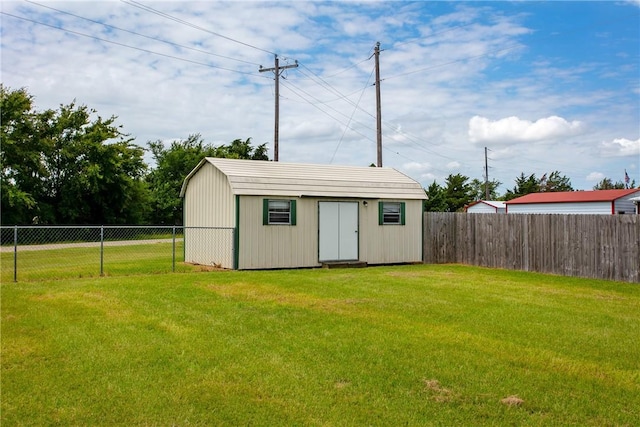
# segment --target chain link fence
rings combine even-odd
[[[179,226],[14,226],[10,227],[2,226],[0,230],[0,279],[4,282],[124,275],[181,272],[202,270],[203,266],[185,263],[185,250],[184,243],[185,227]],[[213,253],[230,252],[229,256],[233,257],[233,228],[212,228],[207,231],[207,241],[200,245],[206,251]],[[204,232],[196,229],[197,235]]]

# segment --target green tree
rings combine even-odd
[[[61,105],[58,111],[48,110],[38,115],[38,137],[43,143],[42,160],[46,172],[45,193],[40,200],[40,216],[42,221],[60,224],[128,224],[141,222],[145,216],[145,209],[148,204],[148,194],[142,181],[146,168],[143,158],[144,150],[132,143],[133,139],[122,133],[115,123],[115,115],[105,120],[100,117],[92,118],[96,111],[84,106],[77,106],[74,102],[68,105]]]
[[[56,110],[34,111],[32,98],[25,90],[11,91],[2,89],[2,163],[3,175],[2,222],[9,223],[92,224],[136,223],[143,219],[148,193],[142,180],[146,167],[143,161],[143,149],[132,144],[132,140],[120,131],[120,127],[115,124],[116,116],[105,120],[100,117],[94,118],[96,111],[76,104],[62,105]]]
[[[545,173],[539,182],[539,192],[553,192],[574,191],[572,186],[569,178],[563,175],[558,171],[554,171],[547,174]]]
[[[540,191],[540,184],[534,173],[526,177],[524,173],[521,173],[521,175],[515,179],[516,185],[512,190],[507,190],[503,198],[507,201],[532,193],[536,193]]]
[[[600,190],[619,189],[623,189],[627,188],[625,183],[622,181],[618,181],[614,183],[610,178],[605,177],[597,184],[593,188],[593,190]],[[635,180],[631,180],[629,188],[635,188]]]
[[[512,190],[507,190],[503,199],[507,201],[519,197],[532,193],[546,192],[574,191],[569,178],[563,175],[558,171],[551,171],[553,172],[543,174],[542,178],[537,178],[535,174],[527,176],[523,173],[515,179],[516,185]]]
[[[251,146],[251,138],[249,138],[244,141],[237,139],[232,142],[228,145],[224,145],[217,147],[214,157],[238,159],[259,160],[269,160],[267,154],[267,147],[266,143],[255,147]]]
[[[486,195],[485,182],[478,179],[474,178],[470,183],[471,192],[473,201],[484,200],[497,200],[498,196],[497,189],[502,183],[496,180],[492,180],[488,181],[489,195],[489,199],[486,199]]]
[[[444,190],[444,197],[448,212],[460,212],[465,208],[463,207],[473,201],[473,197],[471,185],[466,182],[470,179],[466,176],[459,174],[454,175],[450,174],[446,179]]]
[[[431,212],[447,212],[447,205],[445,200],[445,196],[443,188],[434,181],[427,189],[426,192],[428,199],[424,201],[424,211]]]
[[[152,194],[152,204],[151,221],[157,224],[182,224],[183,214],[182,201],[179,196],[180,190],[185,177],[191,172],[204,157],[218,157],[255,160],[268,160],[266,143],[255,147],[251,146],[251,138],[244,140],[237,139],[229,144],[216,147],[210,144],[206,144],[200,134],[192,134],[185,140],[175,141],[166,149],[162,141],[148,142],[148,146],[155,162],[156,166],[147,177],[147,182]]]
[[[2,172],[0,182],[1,224],[9,224],[30,223],[37,214],[37,197],[42,193],[41,178],[44,173],[40,160],[41,145],[39,139],[35,137],[35,129],[33,105],[33,97],[24,89],[12,90],[0,85],[0,159]]]

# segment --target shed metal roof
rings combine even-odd
[[[507,205],[520,204],[547,203],[596,202],[611,202],[623,197],[636,193],[640,194],[640,189],[615,189],[613,190],[575,191],[567,192],[553,192],[533,193],[505,202]]]
[[[226,175],[234,195],[265,195],[299,197],[331,197],[342,198],[346,197],[392,199],[427,199],[426,193],[419,183],[395,169],[389,168],[342,166],[229,159],[207,157],[203,159],[185,179],[181,191],[181,196],[184,196],[189,179],[205,164],[209,163]]]

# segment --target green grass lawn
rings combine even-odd
[[[450,265],[415,265],[350,269],[162,274],[10,283],[1,284],[2,425],[346,425],[530,425],[631,426],[640,425],[640,285]]]
[[[19,282],[48,279],[65,279],[100,276],[100,264],[101,250],[99,246],[73,248],[62,245],[60,249],[53,249],[29,251],[19,251],[17,259],[17,278]],[[121,246],[104,246],[103,251],[103,274],[107,276],[112,275],[121,275],[163,273],[172,272],[173,264],[173,246],[171,242]],[[14,252],[2,252],[0,260],[0,278],[2,282],[9,282],[14,280]],[[196,271],[199,268],[182,263],[184,251],[182,241],[178,241],[175,250],[176,255],[175,272]]]

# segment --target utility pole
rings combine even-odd
[[[382,167],[382,137],[381,114],[380,72],[379,62],[380,46],[380,42],[377,42],[374,50],[375,62],[375,70],[376,102],[377,130],[377,167]]]
[[[485,196],[485,200],[489,200],[490,196],[489,186],[488,165],[488,159],[487,152],[488,150],[486,146],[485,149]]]
[[[275,66],[272,68],[264,68],[260,65],[259,72],[273,71],[275,76],[275,113],[274,136],[274,161],[278,162],[279,144],[279,82],[282,71],[287,69],[294,68],[298,67],[298,63],[296,60],[294,64],[281,67],[279,65],[279,59],[277,55],[273,55],[275,56]]]

